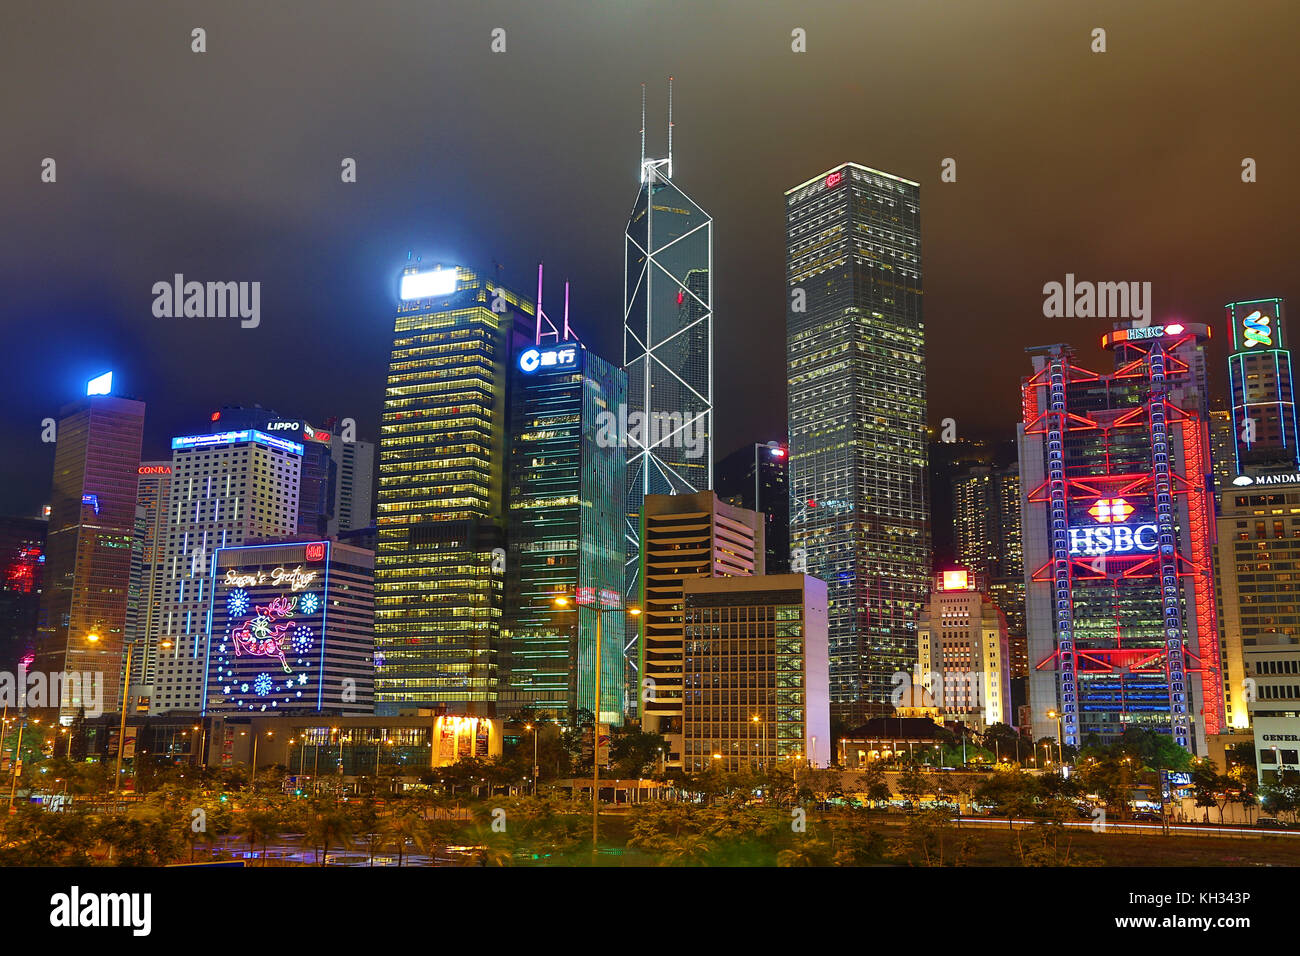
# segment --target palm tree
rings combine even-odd
[[[255,853],[257,844],[260,842],[263,848],[263,863],[265,866],[265,852],[270,838],[277,835],[278,829],[275,825],[275,818],[270,814],[261,810],[249,810],[245,812],[241,831],[249,845],[250,854]]]
[[[420,814],[407,809],[401,809],[390,813],[381,823],[382,840],[385,845],[397,847],[398,867],[403,865],[408,840],[417,850],[424,852],[429,846],[430,828]]]
[[[351,834],[350,821],[345,814],[335,810],[321,808],[307,820],[307,835],[316,853],[317,863],[323,866],[328,857],[328,850],[332,844],[338,843],[341,849],[346,848],[347,840]]]

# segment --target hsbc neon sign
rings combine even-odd
[[[1154,552],[1158,546],[1158,530],[1155,524],[1130,525],[1112,524],[1095,527],[1069,528],[1070,545],[1069,552],[1072,556],[1095,556],[1109,554],[1119,555]]]

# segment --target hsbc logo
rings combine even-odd
[[[1076,528],[1069,529],[1070,543],[1069,553],[1073,556],[1095,556],[1109,554],[1153,553],[1158,547],[1158,530],[1155,524],[1133,525],[1113,524],[1096,527]]]

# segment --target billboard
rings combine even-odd
[[[217,551],[217,569],[211,594],[211,627],[205,709],[209,712],[265,712],[321,708],[323,699],[328,577],[328,541],[275,546],[274,553],[281,558],[287,550],[295,553],[293,560],[257,563],[256,556],[266,549],[255,547],[230,549],[249,561],[238,566],[225,566],[221,550]]]

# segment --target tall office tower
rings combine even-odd
[[[374,486],[375,446],[370,442],[355,440],[347,441],[334,427],[329,453],[335,465],[336,477],[333,503],[328,524],[328,532],[331,537],[336,537],[345,532],[355,531],[375,525]]]
[[[955,517],[952,511],[955,480],[977,464],[993,468],[1015,461],[1014,441],[997,443],[976,439],[934,440],[935,431],[932,427],[928,453],[931,539],[934,571],[950,568],[958,561],[955,538]]]
[[[625,593],[627,604],[638,604],[642,598],[639,576],[642,503],[648,495],[688,494],[710,488],[713,472],[713,219],[673,181],[671,91],[669,80],[667,159],[645,159],[645,94],[643,85],[640,187],[625,233],[624,365],[628,378],[628,421],[640,421],[640,429],[629,429],[627,448],[626,552]],[[639,659],[639,628],[631,627],[625,651],[632,686],[640,683],[640,676],[630,674]],[[638,695],[632,694],[628,706],[637,707]]]
[[[1047,709],[1060,711],[1065,742],[1076,746],[1092,733],[1112,741],[1131,726],[1164,732],[1193,753],[1205,754],[1205,735],[1218,733],[1223,725],[1220,658],[1212,574],[1213,535],[1208,430],[1197,409],[1200,399],[1182,357],[1210,335],[1208,327],[1191,323],[1116,331],[1103,336],[1101,345],[1115,353],[1116,371],[1100,375],[1077,364],[1069,347],[1057,345],[1035,351],[1033,375],[1022,382],[1023,422],[1020,431],[1023,524],[1034,737],[1055,735],[1057,728]]]
[[[787,332],[792,562],[827,582],[829,590],[832,715],[856,724],[891,713],[892,674],[910,668],[915,659],[917,615],[928,591],[931,562],[927,477],[927,416],[918,183],[847,162],[787,191]]]
[[[1235,447],[1235,475],[1252,475],[1267,472],[1293,472],[1300,468],[1300,443],[1291,366],[1291,354],[1285,343],[1284,300],[1274,298],[1230,303],[1225,307],[1233,344],[1228,362],[1232,425]]]
[[[0,670],[16,674],[20,662],[34,654],[39,631],[40,607],[44,584],[47,521],[35,518],[0,517]]]
[[[158,642],[161,636],[166,546],[169,523],[169,505],[172,470],[171,459],[141,462],[138,469],[136,532],[137,542],[133,550],[132,585],[134,607],[126,628],[126,641],[134,646],[131,679],[134,708],[148,711],[157,665]]]
[[[298,493],[298,535],[315,537],[327,535],[335,514],[337,470],[332,451],[333,437],[329,430],[316,428],[302,418],[285,417],[273,410],[254,405],[250,406],[224,406],[210,416],[210,431],[214,433],[238,430],[253,430],[301,444],[303,452]]]
[[[1009,634],[1023,637],[1025,633],[1025,592],[1023,565],[1020,476],[1018,466],[1013,464],[1003,468],[975,466],[953,481],[953,505],[956,563],[985,579],[988,593],[1007,616]]]
[[[217,549],[213,559],[215,574],[208,592],[210,631],[206,655],[206,683],[202,697],[204,714],[252,713],[365,715],[373,712],[374,647],[373,642],[373,553],[331,541],[291,541]]]
[[[684,581],[683,606],[685,637],[684,673],[688,690],[683,709],[683,766],[696,773],[706,769],[717,759],[726,770],[775,766],[778,761],[825,767],[831,757],[826,583],[805,574],[788,574],[691,578]]]
[[[1014,724],[1018,720],[1011,703],[1010,652],[1006,616],[990,597],[979,590],[983,577],[971,575],[967,569],[956,569],[936,574],[930,597],[922,611],[918,631],[918,668],[921,684],[945,718],[961,722],[981,733],[994,723]]]
[[[252,429],[181,437],[172,439],[171,484],[166,528],[158,652],[149,714],[202,710],[214,551],[260,540],[282,538],[296,533],[298,525],[297,503],[303,450],[302,444]]]
[[[516,349],[510,400],[508,504],[509,517],[504,616],[501,641],[499,713],[548,715],[570,724],[579,709],[595,711],[595,624],[600,605],[586,601],[603,593],[616,604],[623,587],[625,543],[622,488],[626,485],[626,454],[610,424],[626,401],[626,373],[573,341],[540,346],[528,338]],[[606,612],[601,619],[600,723],[622,724],[624,709],[623,614]],[[560,610],[553,601],[560,595],[584,600]]]
[[[498,656],[504,579],[507,392],[513,326],[532,323],[534,304],[501,286],[494,279],[455,267],[429,270],[412,265],[403,271],[380,435],[376,573],[376,651],[382,661],[376,669],[376,713],[392,716],[400,706],[445,706],[450,713],[492,717],[496,702]]]
[[[691,494],[653,495],[645,499],[643,517],[644,539],[641,574],[644,581],[644,631],[637,671],[643,676],[640,689],[643,730],[664,734],[669,746],[664,765],[683,766],[683,702],[686,694],[699,689],[686,687],[683,604],[685,581],[701,578],[762,575],[764,555],[763,525],[757,513],[720,502],[712,491]]]
[[[1214,489],[1216,506],[1221,502],[1224,491],[1230,489],[1233,478],[1237,475],[1236,464],[1236,447],[1232,427],[1232,416],[1230,411],[1224,408],[1216,408],[1208,411]]]
[[[1249,676],[1242,655],[1251,642],[1274,633],[1300,638],[1300,615],[1297,611],[1297,587],[1294,571],[1300,563],[1300,472],[1287,475],[1271,474],[1254,477],[1243,476],[1224,489],[1217,524],[1217,559],[1220,608],[1220,640],[1223,663],[1223,702],[1229,727],[1240,729],[1250,726],[1250,698],[1243,680]]]
[[[125,623],[136,505],[136,489],[145,411],[144,403],[111,394],[111,373],[90,381],[85,399],[63,409],[57,428],[52,502],[47,541],[46,586],[42,601],[42,633],[32,671],[81,673],[83,680],[103,680],[102,705],[107,712],[117,708],[124,653]],[[85,703],[74,681],[70,692],[61,696],[60,714],[74,714]]]
[[[761,512],[765,515],[766,569],[769,574],[790,572],[789,525],[788,451],[783,444],[768,442],[740,449],[719,461],[714,470],[714,489],[719,498],[731,505]]]

